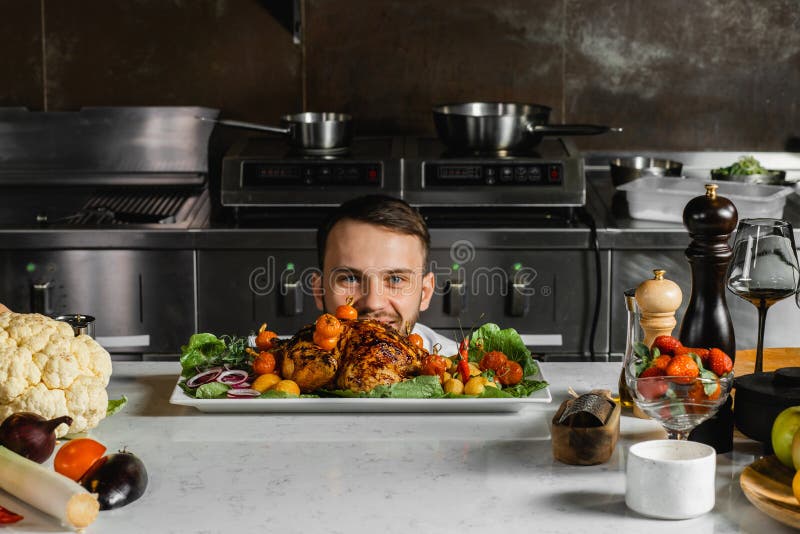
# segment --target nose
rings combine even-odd
[[[381,290],[381,286],[374,277],[366,277],[362,284],[362,291],[357,306],[359,313],[374,313],[383,309],[385,304],[385,300]]]

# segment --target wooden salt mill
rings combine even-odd
[[[679,286],[674,282],[664,278],[665,270],[661,269],[654,269],[654,278],[642,282],[637,288],[635,292],[636,303],[640,311],[640,323],[644,336],[643,343],[650,348],[655,338],[661,335],[671,335],[676,325],[675,312],[680,307],[682,300],[682,292]]]

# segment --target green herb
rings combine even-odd
[[[123,408],[127,404],[128,400],[126,396],[122,395],[120,399],[115,400],[109,398],[106,415],[107,417],[113,415]]]
[[[198,387],[195,391],[194,396],[199,399],[211,399],[224,397],[229,389],[230,389],[228,385],[218,382],[209,382]]]
[[[191,336],[188,344],[181,347],[181,354],[180,361],[182,368],[182,376],[189,378],[201,370],[220,365],[227,365],[249,371],[250,357],[246,352],[247,344],[247,339],[233,336],[224,336],[218,337],[209,333],[199,333]]]
[[[727,167],[716,168],[711,173],[729,176],[749,175],[758,174],[769,174],[770,171],[761,166],[760,162],[753,156],[741,156],[738,161]]]

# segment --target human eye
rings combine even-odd
[[[389,286],[396,287],[402,287],[408,284],[408,277],[403,274],[393,273],[387,276],[387,281]]]
[[[337,285],[354,285],[358,283],[358,277],[354,273],[347,271],[342,271],[334,274],[334,283]]]

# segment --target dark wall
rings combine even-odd
[[[578,139],[581,148],[782,150],[800,135],[800,4],[797,0],[400,0],[301,0],[304,39],[300,46],[273,14],[291,6],[291,0],[81,0],[0,0],[0,106],[25,106],[37,110],[68,110],[90,105],[200,105],[220,108],[224,117],[275,123],[282,113],[303,109],[353,112],[359,133],[432,133],[430,106],[436,102],[477,100],[519,100],[553,106],[551,122],[596,123],[625,127],[624,133]]]

